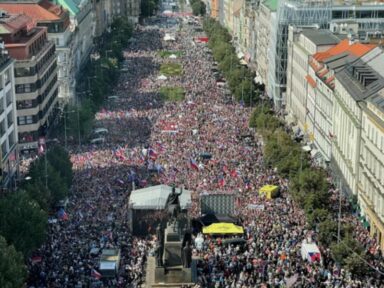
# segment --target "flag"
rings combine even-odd
[[[42,262],[42,257],[40,256],[35,256],[31,258],[32,265]]]
[[[308,255],[309,255],[312,262],[320,262],[321,258],[321,257],[320,253],[316,252],[309,252]]]
[[[197,170],[198,172],[199,168],[198,165],[196,161],[194,159],[190,158],[190,162],[191,168]]]
[[[148,154],[149,158],[153,160],[156,160],[158,156],[157,152],[154,150],[150,148]]]
[[[40,155],[44,154],[44,153],[46,149],[46,142],[44,137],[40,137],[38,141],[38,154]]]
[[[91,271],[91,277],[95,278],[95,279],[99,280],[103,277],[102,276],[97,270],[93,269]]]
[[[68,214],[63,210],[65,209],[60,209],[58,212],[58,218],[65,221],[68,220]]]

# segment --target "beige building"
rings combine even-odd
[[[384,250],[384,158],[384,89],[382,89],[359,104],[362,110],[361,137],[358,185],[358,197],[361,210],[363,214],[370,225],[371,236],[375,237],[380,245],[381,249]],[[376,55],[375,60],[370,62],[373,69],[382,69],[384,62],[384,56],[381,48],[377,48],[369,54]]]

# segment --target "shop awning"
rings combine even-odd
[[[203,234],[222,234],[220,235],[227,234],[242,234],[245,232],[244,231],[243,227],[236,225],[232,223],[215,223],[203,228]]]

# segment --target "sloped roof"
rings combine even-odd
[[[53,12],[46,9],[36,3],[0,3],[0,9],[6,11],[11,14],[25,14],[32,18],[33,20],[38,21],[53,21],[60,20],[60,17]]]
[[[323,61],[333,56],[344,53],[352,54],[352,55],[357,57],[361,57],[368,52],[376,47],[376,45],[370,44],[354,43],[350,45],[349,43],[349,39],[345,39],[340,42],[340,43],[324,52],[320,52],[316,53],[313,57],[318,61]]]
[[[138,209],[159,210],[164,209],[169,195],[172,191],[172,187],[165,185],[158,185],[132,191],[131,193],[129,202],[132,209]],[[183,190],[183,192],[179,199],[180,199],[180,204],[182,209],[185,209],[191,206],[191,191],[187,190]],[[178,193],[181,190],[176,189]]]
[[[0,23],[1,28],[0,31],[1,34],[10,34],[20,30],[24,28],[33,23],[32,19],[26,15],[22,14],[17,14],[19,15],[12,15],[8,18],[2,19],[2,23]]]

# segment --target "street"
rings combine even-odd
[[[236,195],[236,214],[242,221],[248,243],[244,252],[233,246],[214,246],[207,237],[201,250],[194,247],[194,255],[203,259],[198,266],[200,287],[229,287],[233,283],[240,283],[238,287],[261,287],[263,282],[275,287],[287,281],[294,281],[316,285],[316,281],[333,281],[332,271],[334,264],[325,250],[323,256],[328,261],[320,272],[318,264],[302,261],[299,251],[303,239],[316,239],[315,232],[307,229],[304,214],[293,202],[287,193],[288,181],[279,177],[273,169],[263,167],[262,140],[256,136],[250,142],[245,136],[254,134],[247,125],[252,109],[233,102],[225,87],[218,87],[212,71],[214,65],[207,44],[194,42],[194,37],[204,35],[185,23],[176,36],[176,41],[164,41],[163,36],[174,28],[158,29],[156,25],[140,26],[133,36],[135,40],[124,52],[128,71],[120,75],[119,83],[111,95],[117,95],[96,114],[95,127],[109,129],[104,142],[98,144],[83,144],[80,152],[72,153],[74,172],[72,193],[67,210],[68,220],[50,224],[48,241],[37,253],[43,257],[40,265],[30,265],[29,287],[87,287],[88,283],[93,287],[139,287],[145,276],[144,270],[147,253],[151,253],[156,243],[154,227],[148,227],[147,236],[142,238],[132,236],[129,232],[127,220],[127,205],[133,182],[136,188],[159,184],[182,186],[193,191],[193,202],[189,214],[191,218],[200,216],[199,196],[203,194],[227,193]],[[91,249],[105,247],[121,247],[121,264],[116,278],[100,279],[94,272],[98,267],[98,257],[92,256]],[[159,90],[165,87],[183,87],[185,97],[180,101],[165,101]],[[267,183],[280,186],[280,197],[268,202],[258,194],[258,189]],[[170,62],[181,64],[182,74],[159,78],[161,65]],[[175,59],[159,56],[161,50],[183,52]],[[212,156],[208,160],[201,159],[203,152]],[[163,217],[160,213],[151,216],[151,220]]]

